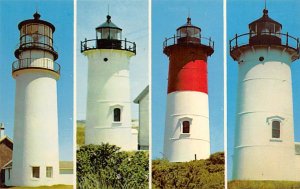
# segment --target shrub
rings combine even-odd
[[[187,162],[179,163],[171,163],[164,159],[153,160],[152,165],[152,184],[153,188],[164,188],[169,189],[173,188],[194,189],[224,189],[224,163],[225,161],[223,152],[219,152],[211,155],[209,159],[205,160],[199,160]]]
[[[101,145],[90,145],[82,146],[77,152],[77,178],[78,188],[84,189],[89,187],[92,188],[109,188],[109,187],[118,189],[119,188],[148,188],[148,174],[149,170],[148,161],[149,152],[141,151],[130,152],[120,151],[120,148],[114,145],[103,144]]]

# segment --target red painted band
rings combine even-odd
[[[175,64],[170,64],[169,74],[168,87],[168,93],[170,93],[176,91],[197,91],[201,92],[208,93],[207,84],[207,64],[205,61],[201,60],[196,60],[187,63],[181,68],[176,67],[178,66],[172,66]]]
[[[207,58],[206,54],[202,51],[196,48],[181,47],[179,48],[173,48],[169,55],[170,59],[169,69],[168,86],[168,93],[179,91],[195,91],[202,92],[208,94],[207,75],[207,64],[206,60]]]

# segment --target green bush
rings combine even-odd
[[[224,163],[225,161],[223,152],[219,152],[211,155],[209,159],[205,160],[199,160],[187,162],[179,163],[171,163],[166,160],[162,159],[157,160],[153,160],[152,165],[152,184],[153,188],[175,189],[179,188],[186,189],[224,189]]]
[[[139,188],[143,189],[148,187],[148,179],[149,165],[148,167],[149,156],[148,152],[143,151],[139,151],[131,152],[120,151],[120,148],[114,145],[104,144],[100,145],[90,145],[82,146],[77,152],[77,179],[78,187],[83,189],[88,188],[106,188],[139,189]]]

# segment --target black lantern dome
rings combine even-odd
[[[177,27],[177,37],[178,43],[185,42],[183,43],[190,42],[194,42],[198,43],[200,42],[201,34],[201,29],[198,27],[191,24],[191,19],[189,16],[187,19],[187,23],[182,26],[181,25],[178,29]]]
[[[20,43],[18,48],[15,52],[16,59],[17,58],[19,58],[20,53],[24,51],[25,50],[37,49],[38,50],[44,50],[49,52],[53,54],[55,61],[58,57],[58,53],[54,50],[53,45],[53,34],[55,30],[55,29],[54,25],[49,22],[40,19],[41,15],[37,12],[33,15],[33,19],[24,20],[18,24],[18,28],[20,31]]]
[[[272,19],[268,16],[268,10],[264,8],[263,12],[263,16],[249,24],[250,36],[249,43],[252,44],[281,44],[281,33],[282,25],[278,22]]]

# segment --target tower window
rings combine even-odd
[[[114,116],[114,122],[120,122],[121,120],[121,109],[119,108],[114,108],[113,112]]]
[[[182,133],[186,134],[190,133],[190,122],[188,121],[183,121],[182,124]]]
[[[273,121],[272,124],[272,138],[280,138],[280,121]]]
[[[46,167],[46,177],[48,178],[52,178],[53,176],[53,167]]]
[[[35,178],[40,178],[40,167],[32,167],[32,177]]]

